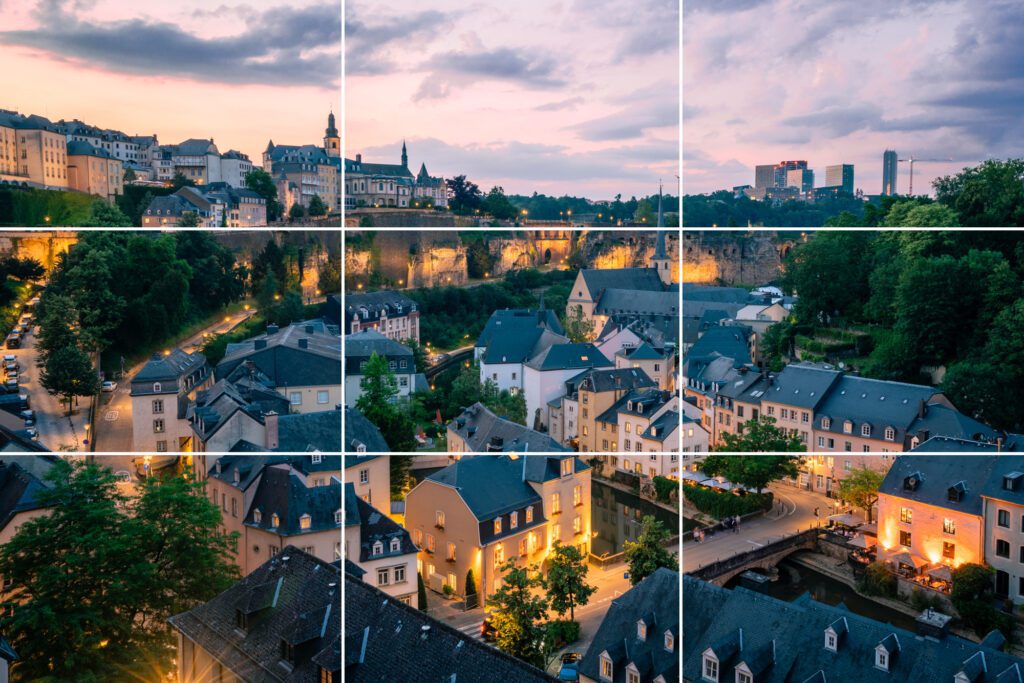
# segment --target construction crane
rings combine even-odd
[[[943,163],[948,162],[952,162],[953,158],[939,159],[921,159],[911,156],[906,159],[898,159],[900,163],[910,163],[910,173],[909,196],[913,197],[913,188],[914,164],[918,162],[938,162]]]

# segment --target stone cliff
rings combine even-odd
[[[730,285],[763,285],[777,280],[783,272],[783,260],[796,242],[790,239],[783,239],[774,231],[743,232],[685,231],[683,241],[683,281],[691,283]]]

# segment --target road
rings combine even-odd
[[[130,388],[131,380],[148,361],[148,359],[125,371],[127,375],[118,380],[117,388],[114,392],[101,394],[101,403],[97,411],[96,440],[96,451],[113,452],[127,452],[132,450],[132,426]],[[222,334],[235,328],[256,312],[254,307],[228,316],[183,341],[176,346],[187,352],[200,350],[204,342],[204,336]]]
[[[738,533],[719,532],[700,543],[687,541],[683,549],[683,571],[689,572],[707,564],[756,548],[819,524],[826,524],[829,516],[836,513],[835,507],[839,502],[822,495],[779,483],[768,488],[775,493],[776,504],[772,511],[763,516],[742,523]],[[815,509],[820,513],[815,517]]]
[[[93,398],[78,399],[70,417],[66,415],[65,406],[43,388],[39,381],[41,370],[36,365],[38,357],[36,332],[38,328],[34,327],[20,349],[7,350],[3,353],[16,355],[19,363],[20,387],[21,392],[28,394],[31,409],[36,412],[36,428],[39,434],[39,442],[54,452],[72,452],[88,450],[84,442],[86,438],[86,428],[91,410]]]

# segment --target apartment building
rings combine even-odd
[[[377,509],[356,495],[353,483],[347,482],[345,486],[344,517],[344,559],[359,567],[364,573],[364,580],[390,596],[408,605],[413,605],[417,591],[416,570],[417,549],[413,544],[409,532]]]

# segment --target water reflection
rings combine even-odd
[[[598,557],[623,552],[625,540],[635,541],[640,534],[643,516],[652,515],[666,527],[673,535],[678,533],[680,516],[640,498],[634,494],[625,492],[595,479],[592,482],[592,526],[597,535],[592,541],[592,553]]]

